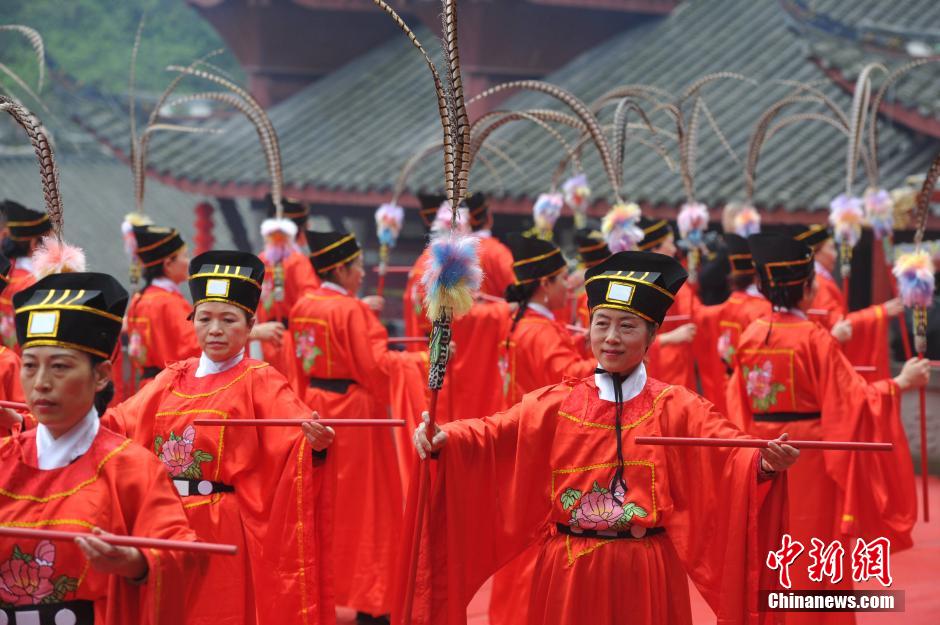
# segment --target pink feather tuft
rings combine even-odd
[[[68,244],[53,237],[45,237],[32,256],[33,262],[33,273],[37,280],[52,274],[82,272],[86,270],[86,258],[82,249]]]

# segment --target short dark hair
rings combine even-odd
[[[812,273],[807,280],[791,285],[782,286],[778,285],[771,286],[762,276],[759,282],[759,290],[771,303],[775,307],[791,309],[796,308],[805,295],[805,289],[813,284],[815,277]]]

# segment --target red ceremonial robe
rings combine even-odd
[[[789,523],[792,537],[810,550],[812,537],[827,543],[840,538],[848,558],[858,536],[868,540],[881,536],[888,537],[895,552],[912,546],[910,533],[916,518],[916,501],[913,468],[906,436],[900,421],[900,399],[896,384],[888,379],[869,385],[854,369],[826,328],[789,313],[778,312],[750,324],[739,341],[727,398],[730,417],[745,430],[761,438],[775,438],[785,431],[794,439],[893,442],[894,452],[805,451],[789,473],[790,512]],[[851,589],[851,575],[844,575],[842,584],[834,587],[825,576],[822,583],[809,581],[806,565],[789,567],[794,589]],[[787,623],[854,623],[852,612],[827,614],[787,612]]]
[[[320,281],[316,274],[308,257],[300,249],[296,249],[282,261],[283,281],[283,299],[275,301],[274,284],[274,265],[269,262],[263,252],[258,256],[265,263],[265,272],[262,284],[262,294],[256,315],[258,324],[270,321],[279,321],[286,325],[291,310],[304,292],[319,287]],[[279,348],[268,342],[260,342],[264,359],[285,375],[293,385],[296,381],[292,378],[294,371],[294,354],[295,348],[290,332],[284,332],[282,344]],[[302,396],[303,390],[295,386],[295,390]]]
[[[696,390],[695,371],[695,351],[693,342],[669,345],[662,345],[657,337],[647,353],[647,367],[650,376],[670,384],[679,384],[691,390]],[[678,291],[672,305],[666,313],[666,318],[659,328],[658,335],[668,332],[688,323],[694,323],[701,304],[692,286],[686,283]]]
[[[389,351],[387,332],[373,313],[361,300],[323,285],[303,295],[291,311],[290,326],[297,349],[297,364],[307,385],[306,404],[326,418],[385,418],[389,417],[390,383],[394,368],[425,361],[425,354]],[[400,540],[403,499],[394,435],[388,428],[364,428],[338,436],[333,446],[337,462],[336,509],[348,512],[335,526],[334,541],[336,603],[374,615],[388,614],[391,608],[391,592],[395,554]],[[423,392],[424,378],[410,376],[399,381]],[[392,406],[392,416],[412,421],[421,414],[403,415],[400,407]]]
[[[282,418],[309,418],[310,411],[293,393],[283,376],[266,363],[246,358],[227,371],[196,379],[197,358],[172,364],[132,398],[107,412],[103,423],[155,451],[181,493],[191,526],[202,540],[235,544],[239,547],[238,557],[211,559],[199,594],[190,598],[187,623],[197,625],[329,624],[335,621],[330,562],[332,488],[322,454],[313,454],[299,428],[193,426],[197,418],[251,419]]]
[[[8,401],[25,402],[20,381],[20,358],[13,350],[9,349],[4,346],[0,346],[0,399]]]
[[[479,240],[479,254],[480,266],[483,272],[483,281],[481,287],[482,292],[495,297],[504,297],[506,288],[516,280],[513,269],[513,259],[511,250],[492,235],[478,236]]]
[[[86,453],[67,466],[49,470],[38,469],[35,429],[0,441],[0,526],[88,532],[97,527],[114,534],[188,541],[196,540],[179,500],[160,464],[145,449],[102,427]],[[185,597],[188,590],[198,588],[199,573],[204,567],[206,558],[182,552],[141,549],[150,569],[145,582],[137,586],[124,578],[95,571],[74,542],[0,537],[0,608],[19,611],[16,622],[40,622],[39,610],[49,613],[41,622],[70,623],[86,609],[91,610],[96,625],[177,625],[189,622]],[[226,561],[226,556],[211,556]]]
[[[480,585],[494,571],[532,544],[538,549],[533,592],[525,625],[571,625],[583,623],[691,624],[686,573],[690,575],[723,624],[771,622],[772,614],[758,611],[758,589],[773,589],[775,576],[762,565],[768,547],[779,541],[784,510],[785,477],[758,483],[758,451],[751,449],[639,446],[632,441],[637,436],[741,437],[745,436],[701,398],[687,390],[650,379],[637,397],[623,404],[624,505],[615,503],[608,489],[616,464],[615,403],[601,401],[592,376],[565,382],[530,393],[509,410],[486,419],[445,424],[448,442],[432,466],[429,511],[423,530],[414,608],[414,624],[459,625],[466,623],[466,606]],[[665,528],[665,532],[634,539],[574,536],[557,531],[557,524],[577,530],[644,532],[650,528]],[[413,513],[413,491],[408,510]]]
[[[575,344],[575,340],[563,325],[537,312],[530,307],[526,311],[513,330],[507,345],[504,340],[500,364],[507,407],[517,403],[525,393],[557,382],[566,376],[583,377],[594,370],[597,361],[592,357],[586,358]]]
[[[188,318],[192,310],[192,306],[179,291],[170,291],[151,285],[134,295],[128,308],[126,323],[128,336],[128,354],[140,373],[147,368],[162,370],[171,363],[199,356],[201,352],[192,323]],[[148,376],[147,382],[156,374]]]
[[[9,282],[0,295],[0,335],[3,345],[14,350],[18,354],[22,353],[17,341],[15,325],[15,317],[12,299],[15,294],[29,287],[37,281],[31,271],[31,270],[17,266],[17,259],[12,259],[13,266],[9,273]]]
[[[743,331],[756,319],[767,316],[771,313],[772,307],[767,299],[740,290],[732,293],[725,302],[712,306],[700,306],[697,311],[696,321],[697,329],[695,341],[702,395],[714,404],[719,413],[727,414],[725,396],[727,385],[730,378],[736,346]]]
[[[510,328],[511,318],[509,307],[505,302],[476,301],[467,315],[454,319],[452,326],[452,341],[456,346],[455,352],[448,365],[444,385],[439,395],[437,419],[439,423],[445,423],[453,420],[484,417],[504,409],[503,383],[500,368],[500,353]],[[409,457],[415,458],[409,435]]]
[[[856,311],[849,311],[842,292],[831,275],[817,264],[816,283],[816,292],[811,308],[811,317],[830,329],[839,318],[844,317],[852,323],[852,338],[841,346],[852,365],[866,367],[875,367],[874,371],[863,371],[862,376],[869,381],[881,380],[891,376],[888,337],[888,322],[883,305],[878,304]]]

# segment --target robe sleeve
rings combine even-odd
[[[668,535],[691,578],[717,616],[719,625],[772,623],[774,614],[758,610],[759,591],[774,589],[777,583],[775,574],[766,567],[764,562],[767,552],[777,547],[781,536],[786,530],[786,474],[780,475],[770,480],[758,481],[759,452],[754,448],[666,447],[667,477],[674,509],[663,519]],[[748,437],[716,411],[710,403],[684,388],[674,387],[664,399],[662,426],[662,434],[668,436],[743,438]]]
[[[119,576],[111,575],[109,583],[110,605],[116,608],[107,616],[106,625],[123,625],[129,623],[138,623],[142,625],[159,625],[186,622],[186,605],[185,600],[189,587],[198,583],[199,574],[205,567],[207,557],[222,557],[167,550],[142,549],[141,553],[147,561],[149,570],[146,582],[138,586]],[[190,527],[180,499],[167,478],[165,468],[147,452],[141,450],[123,466],[119,480],[119,503],[124,525],[128,534],[152,538],[189,541],[198,539]]]
[[[430,467],[430,492],[427,514],[422,523],[420,555],[413,611],[413,624],[462,625],[466,623],[466,607],[476,591],[490,575],[530,545],[547,535],[551,501],[548,481],[538,476],[551,475],[550,454],[558,409],[568,390],[567,385],[531,392],[509,410],[484,419],[456,421],[442,427],[448,434],[448,440],[438,459],[418,464],[417,473]],[[401,610],[413,541],[405,540],[399,554],[398,601],[393,612],[393,622],[402,623]],[[405,528],[414,528],[419,480],[414,475],[406,509]]]
[[[846,316],[852,325],[852,337],[842,347],[845,354],[853,365],[872,366],[876,369],[872,374],[865,373],[862,377],[872,381],[890,377],[888,346],[888,321],[882,303],[857,311],[851,312]]]
[[[327,464],[333,460],[328,452],[325,458],[313,454],[300,428],[257,428],[260,446],[260,457],[250,471],[240,475],[235,489],[251,549],[256,549],[251,559],[258,612],[274,623],[296,622],[298,614],[306,614],[313,623],[333,622],[334,614],[331,561],[328,555],[331,549],[332,483],[334,473]],[[255,370],[252,377],[251,410],[255,418],[309,418],[310,410],[292,391],[286,379],[271,366]]]
[[[163,354],[167,364],[199,356],[201,352],[196,336],[193,323],[187,319],[190,312],[189,304],[182,298],[173,296],[164,298],[166,302],[163,307],[159,328],[159,332],[153,332],[151,337],[158,349],[158,353]]]
[[[879,536],[889,537],[895,551],[910,547],[912,543],[910,533],[916,519],[916,499],[913,466],[907,438],[900,419],[900,393],[896,383],[889,379],[869,384],[859,375],[831,337],[822,335],[815,342],[814,359],[819,375],[817,388],[824,440],[850,440],[894,443],[892,452],[852,452],[824,451],[826,468],[831,478],[844,488],[842,519],[842,533],[861,536],[867,540]]]

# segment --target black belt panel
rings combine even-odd
[[[560,523],[556,523],[556,527],[559,533],[573,536],[604,539],[631,539],[635,540],[649,537],[666,532],[665,527],[642,528],[646,531],[640,536],[635,536],[629,531],[621,531],[611,534],[603,533],[593,530],[577,530],[566,524]]]
[[[778,413],[768,413],[754,414],[752,419],[756,422],[777,422],[775,423],[796,421],[815,420],[822,418],[820,412],[780,412]]]
[[[37,614],[40,625],[57,625],[57,623],[68,622],[77,625],[94,625],[94,602],[85,600],[75,600],[64,602],[34,605],[0,609],[7,616],[6,621],[11,625],[26,623],[35,623]]]
[[[330,392],[341,394],[347,393],[349,389],[357,381],[350,379],[338,379],[316,378],[309,378],[309,387],[316,388]]]

